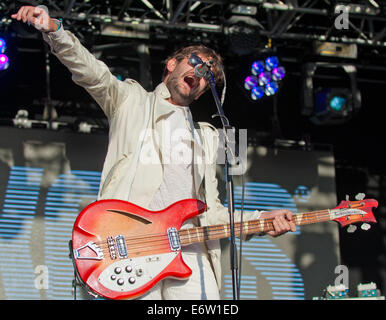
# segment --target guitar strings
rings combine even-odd
[[[166,233],[156,233],[140,237],[134,236],[125,238],[126,247],[128,252],[136,252],[139,250],[142,252],[158,249],[165,247],[165,249],[170,248],[169,239]],[[200,227],[194,228],[195,232],[190,233],[189,229],[183,229],[179,231],[180,238],[180,242],[185,245],[199,241],[208,239],[208,231],[210,231],[210,236],[213,238],[224,234],[224,225],[219,225],[217,226],[208,226],[209,230],[204,227]],[[292,219],[298,224],[301,223],[310,223],[328,219],[330,214],[328,210],[321,211],[312,212],[312,215],[295,214]],[[250,221],[245,221],[244,224],[248,224],[248,233],[262,232],[260,231],[262,220],[264,229],[269,229],[267,231],[273,230],[273,218]],[[109,245],[106,239],[105,241],[95,242],[95,244],[100,244],[101,250],[109,252]],[[236,232],[240,233],[240,223],[236,223],[237,228]],[[184,242],[188,239],[188,243]]]
[[[151,234],[145,235],[141,237],[136,236],[128,237],[130,236],[125,236],[125,238],[126,242],[132,240],[139,240],[146,239],[146,243],[149,238],[152,238],[160,236],[165,236],[165,233],[155,233]],[[301,222],[300,220],[308,221],[312,221],[316,217],[312,216],[301,216],[301,214],[298,214],[293,216],[292,221],[293,219],[297,223]],[[248,221],[243,222],[244,226],[246,224],[261,224],[261,221],[264,221],[264,224],[269,223],[275,219],[271,218],[267,218],[269,219],[264,219]],[[313,212],[317,218],[325,217],[329,217],[329,213],[325,211],[316,211],[314,212]],[[198,228],[186,229],[181,229],[180,228],[179,233],[189,230],[196,230],[205,227],[196,227]],[[222,231],[224,225],[214,225],[212,226],[207,226],[210,228],[221,228]],[[106,243],[106,240],[104,241],[95,242],[95,244],[101,244]],[[323,212],[323,214],[319,214],[319,216],[317,215],[319,212]],[[224,226],[228,226],[230,225],[226,225]],[[240,223],[235,223],[238,224]],[[262,231],[264,230],[259,230]]]
[[[125,241],[128,253],[144,254],[144,252],[165,249],[166,251],[170,251],[170,245],[168,235],[164,233],[153,233],[155,234],[146,235],[142,237],[135,236],[129,237],[125,237]],[[183,229],[179,230],[180,243],[184,246],[197,242],[201,242],[210,239],[216,239],[217,236],[223,237],[224,233],[224,226],[229,230],[229,225],[216,225],[214,226],[200,227],[189,229]],[[292,221],[299,225],[313,223],[321,221],[327,221],[331,219],[330,214],[330,210],[321,210],[303,214],[293,214]],[[248,234],[257,232],[274,230],[272,218],[258,220],[246,221],[242,225],[248,230]],[[104,241],[95,242],[95,244],[99,244],[103,252],[109,252],[109,245],[106,240]],[[240,223],[236,223],[236,235],[240,233]],[[264,230],[260,230],[262,226]],[[355,206],[350,207],[355,209]],[[194,232],[189,232],[194,229]]]
[[[127,249],[128,254],[134,255],[137,254],[143,254],[147,252],[152,252],[156,249],[161,250],[165,249],[165,253],[170,251],[170,246],[168,237],[164,234],[154,234],[151,236],[157,238],[156,240],[139,242],[137,241],[130,242],[126,241]],[[198,227],[200,228],[196,228],[196,232],[194,234],[190,234],[189,229],[180,230],[180,238],[181,242],[187,239],[190,243],[192,240],[207,240],[207,234],[202,227]],[[218,235],[223,236],[224,232],[223,224],[218,226],[211,226],[210,235],[214,237],[214,238]],[[320,214],[313,217],[307,217],[306,219],[303,217],[297,217],[295,216],[293,220],[300,222],[305,220],[314,221],[316,216],[316,220],[320,220],[321,217],[324,218],[330,214]],[[248,231],[249,230],[256,232],[260,232],[260,221],[249,221],[253,225],[248,227]],[[273,223],[273,219],[265,219],[264,222],[266,231],[274,230]],[[240,233],[240,225],[239,222],[236,226],[236,235]],[[101,249],[105,252],[109,253],[109,249],[105,247],[106,248]],[[143,246],[144,242],[147,246]],[[138,238],[133,237],[135,240]],[[155,244],[154,242],[159,242]]]
[[[163,233],[156,233],[141,237],[133,236],[135,237],[125,237],[126,246],[132,243],[140,247],[144,244],[154,245],[158,241],[165,241],[168,243],[168,238],[167,234]],[[294,215],[292,220],[299,224],[301,222],[311,223],[322,219],[329,218],[329,212],[323,211],[319,211],[323,214],[319,214],[316,212],[312,216],[308,216]],[[190,230],[196,230],[191,235],[189,230],[190,229],[183,229],[179,231],[180,239],[182,242],[187,239],[195,238],[200,240],[204,234],[202,229],[206,227],[197,227]],[[258,232],[264,231],[264,230],[260,230],[261,220],[256,220],[254,221],[248,221],[244,222],[245,225],[248,224],[248,229]],[[210,229],[211,235],[215,237],[224,233],[224,225],[219,225],[217,226],[209,226],[208,228]],[[269,230],[265,230],[267,231],[273,230],[273,219],[263,219],[263,224],[268,226]],[[100,241],[95,243],[104,246],[109,247],[107,241]],[[237,224],[239,229],[239,223],[235,223]],[[184,234],[188,232],[189,234]]]

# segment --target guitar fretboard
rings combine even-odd
[[[185,246],[191,244],[205,241],[225,238],[231,236],[231,231],[230,224],[222,224],[224,225],[219,225],[199,227],[192,228],[179,231],[180,240],[181,246]],[[253,234],[255,233],[266,232],[274,230],[273,219],[257,219],[259,220],[244,221],[242,224],[238,222],[234,224],[235,228],[235,236],[240,237],[240,230],[243,235]],[[304,225],[327,221],[331,221],[330,210],[322,210],[320,211],[316,211],[304,213],[294,214],[291,220],[297,225]]]

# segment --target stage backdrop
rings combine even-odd
[[[249,241],[237,242],[237,247],[242,249],[240,299],[310,299],[322,295],[323,290],[329,285],[333,285],[336,277],[335,269],[339,263],[339,236],[338,227],[335,222],[324,222],[311,225],[298,226],[296,232],[274,238],[269,236],[254,237]],[[335,188],[335,178],[334,159],[331,151],[298,151],[252,145],[248,149],[248,169],[244,177],[244,210],[257,210],[288,209],[295,213],[300,213],[336,207],[337,202]],[[222,242],[223,248],[222,260],[223,270],[223,297],[227,299],[233,297],[233,291],[228,240]],[[242,181],[240,177],[235,176],[235,208],[241,211]],[[225,191],[225,183],[221,180],[222,174],[218,171],[219,187],[224,199]]]
[[[85,134],[35,129],[0,128],[0,299],[73,299],[72,287],[73,269],[69,256],[68,244],[76,216],[85,206],[96,199],[102,166],[107,147],[107,136],[103,134]],[[268,236],[256,237],[242,244],[242,270],[241,299],[309,299],[320,295],[326,286],[333,283],[336,276],[334,269],[339,264],[338,233],[336,223],[326,222],[315,225],[300,227],[296,233],[274,238]],[[245,176],[245,210],[267,210],[275,208],[286,208],[299,212],[329,208],[336,205],[334,178],[334,162],[331,152],[321,151],[287,151],[250,145],[248,155],[248,169]],[[229,241],[225,238],[222,242],[223,250],[223,299],[232,299],[232,282],[229,259]],[[240,208],[241,192],[241,178],[235,177],[236,208]],[[224,195],[222,167],[220,165],[218,173],[220,194]]]

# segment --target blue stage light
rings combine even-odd
[[[278,57],[274,56],[270,56],[263,60],[257,60],[252,63],[251,67],[251,71],[252,75],[247,76],[244,80],[244,87],[247,91],[251,90],[250,97],[255,101],[260,99],[265,96],[270,96],[274,95],[278,90],[280,81],[285,77],[286,71],[284,67],[279,65],[279,61]]]
[[[313,121],[321,122],[331,122],[333,118],[338,124],[339,118],[344,119],[351,111],[352,113],[353,105],[352,92],[347,88],[319,88],[315,93],[315,113]]]
[[[263,61],[256,61],[254,62],[253,63],[251,69],[252,74],[256,76],[258,75],[265,70],[265,66]]]
[[[265,87],[264,93],[268,96],[274,95],[277,91],[278,90],[278,86],[276,82],[272,81],[272,82],[267,83]]]
[[[347,99],[344,97],[339,96],[335,96],[330,99],[329,104],[330,108],[336,111],[340,111],[345,108],[346,102],[347,104]]]
[[[270,56],[272,57],[268,57],[265,61],[265,66],[268,71],[271,71],[279,66],[279,61],[277,57],[275,56]]]
[[[254,87],[251,91],[251,96],[252,100],[257,100],[261,99],[264,95],[264,89],[258,86]]]
[[[2,38],[0,38],[0,53],[4,53],[6,49],[6,41]]]

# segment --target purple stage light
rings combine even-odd
[[[245,89],[250,90],[256,86],[258,85],[258,81],[256,77],[254,76],[249,76],[247,77],[246,77],[244,81],[244,85]]]
[[[285,68],[281,66],[278,67],[273,69],[272,72],[272,79],[276,81],[279,81],[283,79],[285,75]]]
[[[271,81],[271,73],[266,71],[259,73],[259,84],[260,86],[264,86],[265,85]]]
[[[4,54],[0,54],[0,70],[4,70],[8,68],[9,64],[9,60],[7,56]]]

